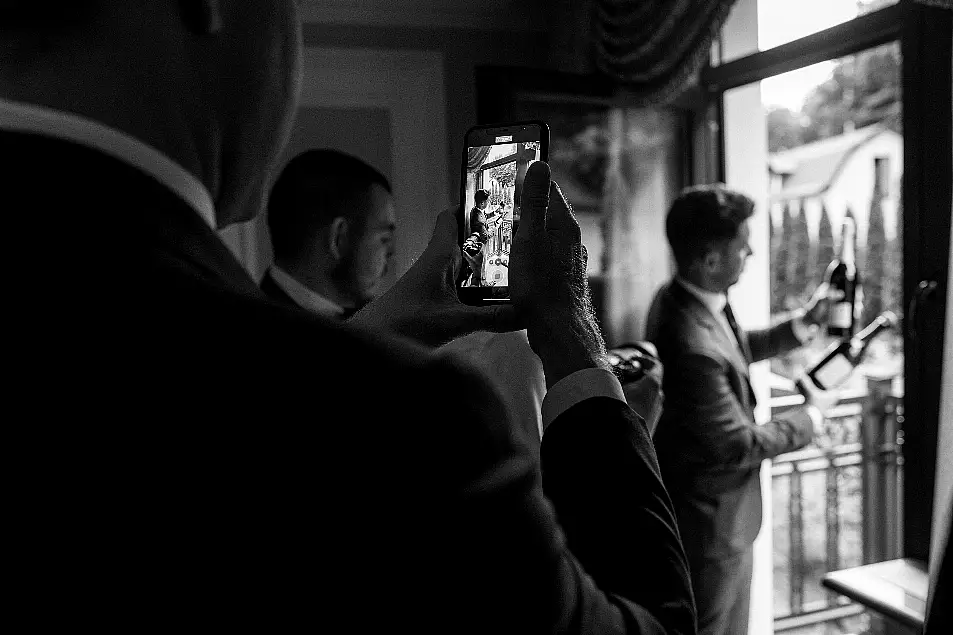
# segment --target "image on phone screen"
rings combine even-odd
[[[520,219],[519,203],[524,178],[529,165],[540,159],[540,144],[538,127],[534,131],[528,130],[521,135],[502,135],[493,139],[496,143],[488,145],[468,146],[463,176],[465,180],[462,249],[466,265],[460,284],[462,288],[491,287],[501,291],[509,285],[509,263],[512,240]]]

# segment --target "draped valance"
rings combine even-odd
[[[709,57],[712,44],[736,0],[594,0],[593,30],[592,34],[596,66],[599,70],[622,84],[631,86],[648,102],[663,103],[675,96],[695,75]]]
[[[632,90],[634,96],[648,104],[661,104],[670,101],[692,82],[710,55],[711,47],[736,0],[555,0],[556,26],[555,62],[557,67],[576,72],[592,71],[592,64],[600,72]],[[920,4],[949,9],[953,7],[953,0],[913,0]]]
[[[491,149],[491,146],[481,146],[479,147],[471,147],[467,149],[467,171],[473,171],[480,167],[485,161]]]

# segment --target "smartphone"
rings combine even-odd
[[[465,304],[478,305],[510,302],[509,283],[509,262],[511,246],[520,220],[520,198],[527,169],[533,162],[548,159],[549,127],[541,121],[525,121],[512,123],[473,127],[466,133],[461,172],[461,212],[459,242],[464,258],[457,284],[459,297]]]

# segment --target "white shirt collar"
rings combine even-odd
[[[339,318],[344,315],[344,308],[322,295],[305,286],[277,265],[273,265],[268,272],[273,280],[299,307],[323,316]]]
[[[693,295],[697,298],[707,307],[714,317],[720,319],[727,304],[727,295],[723,293],[718,293],[703,289],[678,276],[675,280]]]
[[[207,188],[192,174],[160,151],[125,133],[85,117],[40,106],[0,99],[0,129],[17,132],[31,133],[65,140],[96,149],[141,170],[175,193],[192,207],[214,231],[217,225],[213,200]]]
[[[724,310],[728,302],[727,294],[714,292],[703,289],[689,282],[680,276],[675,279],[688,291],[703,303],[704,306],[709,310],[716,321],[723,329],[732,342],[743,351],[743,345],[739,342],[737,337],[728,320]]]

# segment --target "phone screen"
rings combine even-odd
[[[512,241],[520,220],[520,198],[524,179],[529,165],[543,158],[548,135],[544,133],[545,126],[536,122],[470,130],[468,134],[462,177],[462,197],[461,247],[464,257],[463,271],[459,281],[463,296],[482,301],[507,301],[509,297],[509,264]]]

